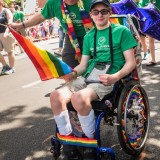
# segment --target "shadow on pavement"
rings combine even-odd
[[[0,120],[0,124],[2,127],[0,133],[0,159],[3,160],[47,160],[51,159],[51,153],[49,152],[50,146],[50,140],[44,143],[43,142],[49,137],[50,137],[53,132],[54,127],[52,119],[48,118],[51,117],[51,113],[50,109],[47,108],[49,107],[41,107],[41,109],[35,111],[32,116],[28,117],[29,116],[23,117],[21,113],[25,110],[27,106],[12,106],[11,109],[6,110],[0,114],[1,119]],[[15,126],[17,126],[17,121],[19,123],[18,127],[13,127],[16,122]],[[4,129],[5,125],[8,124],[8,128]]]

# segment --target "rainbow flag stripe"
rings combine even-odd
[[[96,148],[98,147],[97,140],[95,139],[85,138],[81,138],[73,136],[65,136],[61,135],[58,133],[57,132],[57,137],[62,144],[73,145],[79,146],[90,147]]]
[[[58,78],[65,75],[70,73],[73,71],[70,66],[69,66],[65,63],[56,57],[52,54],[47,51],[48,50],[41,49],[36,46],[28,39],[22,36],[14,30],[12,28],[8,28],[10,29],[10,31],[22,47],[34,65],[37,70],[42,81],[48,80],[54,78]]]
[[[110,17],[110,22],[116,24],[124,25],[125,26],[128,28],[129,27],[127,21],[126,17]]]

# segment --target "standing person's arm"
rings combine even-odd
[[[45,20],[45,19],[41,13],[38,13],[34,15],[30,18],[28,19],[30,20],[25,20],[24,22],[20,23],[10,23],[10,26],[16,30],[19,30],[20,29],[29,27],[34,26],[38,24],[39,24]]]
[[[6,7],[5,11],[6,9],[6,16],[8,25],[9,24],[13,22],[13,16],[12,12],[8,9]],[[9,32],[9,31],[8,27],[7,27],[4,34],[4,37],[7,37]]]

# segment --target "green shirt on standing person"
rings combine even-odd
[[[160,1],[158,0],[140,0],[138,4],[140,7],[144,7],[148,5],[149,3],[153,3],[160,11]]]
[[[59,19],[62,27],[67,34],[67,32],[66,26],[65,22],[62,17],[62,12],[60,8],[62,7],[60,7],[61,3],[61,0],[48,0],[46,4],[42,10],[41,13],[44,17],[45,19],[49,19],[55,17]],[[81,18],[78,6],[77,4],[73,5],[68,5],[67,8],[70,14],[70,18],[72,19],[72,22],[74,26],[75,32],[78,38],[79,37],[84,36],[86,34]],[[89,13],[90,6],[91,2],[91,0],[83,0],[84,7],[87,12]],[[57,9],[58,8],[60,9]]]

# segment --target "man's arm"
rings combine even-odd
[[[76,76],[81,76],[86,70],[88,66],[88,61],[90,58],[90,56],[84,55],[82,55],[81,61],[79,65],[74,68],[74,69],[77,73],[78,75]]]
[[[32,16],[32,17],[27,20],[26,20],[22,23],[11,23],[10,26],[11,27],[15,29],[15,30],[19,30],[20,29],[29,27],[34,26],[38,24],[39,24],[45,20],[45,19],[41,13],[38,13]]]
[[[117,72],[118,73],[112,74],[103,74],[99,76],[100,81],[105,85],[108,86],[106,85],[111,85],[115,83],[119,80],[126,76],[127,75],[132,72],[132,71],[136,66],[136,62],[134,54],[134,49],[130,49],[128,50],[127,50],[123,52],[125,59],[126,62],[122,68],[122,69]]]
[[[88,66],[88,61],[90,58],[90,57],[86,55],[82,55],[82,56],[80,64],[73,69],[74,71],[71,73],[61,77],[62,78],[67,82],[73,79],[77,78],[77,76],[81,76],[86,70]],[[76,76],[75,74],[76,72]]]
[[[12,23],[13,21],[13,16],[12,12],[8,9],[6,7],[6,15],[8,24]],[[5,36],[7,36],[9,32],[9,30],[7,26],[5,33]]]

